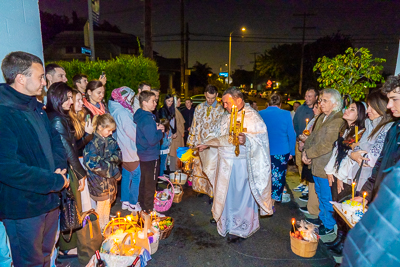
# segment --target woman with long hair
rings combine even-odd
[[[78,90],[74,89],[72,91],[73,104],[69,110],[69,114],[73,128],[74,134],[77,144],[79,155],[81,157],[85,146],[93,137],[93,128],[92,124],[91,119],[87,117],[88,112],[83,107],[83,96]]]
[[[98,80],[93,80],[88,83],[86,87],[85,97],[83,100],[84,105],[90,114],[92,118],[97,115],[101,115],[109,112],[106,106],[103,101],[104,99],[105,94],[105,90],[104,86],[102,82]]]
[[[73,128],[69,115],[69,111],[73,103],[72,88],[63,82],[59,82],[51,85],[48,91],[46,111],[53,129],[59,132],[66,153],[68,165],[68,172],[70,179],[70,187],[76,200],[79,212],[82,212],[81,201],[81,197],[80,192],[84,189],[86,176],[86,172],[80,162],[74,133],[71,129]],[[77,241],[74,237],[71,242],[67,243],[60,237],[59,245],[61,251],[69,250],[77,246]]]
[[[331,159],[329,168],[331,171],[337,168],[335,181],[332,185],[332,194],[338,197],[333,201],[340,201],[344,197],[352,193],[351,185],[361,164],[362,160],[366,160],[361,170],[360,176],[355,190],[357,195],[366,181],[371,175],[375,163],[381,152],[386,135],[393,122],[391,115],[386,108],[388,101],[387,97],[383,95],[378,91],[370,93],[367,99],[368,106],[367,111],[368,117],[365,121],[365,130],[362,135],[357,144],[353,144],[350,149],[346,150],[346,155],[340,163]],[[335,213],[338,229],[337,238],[333,241],[325,244],[331,251],[338,255],[342,253],[344,241],[349,228],[345,222]],[[352,103],[349,109],[353,106]]]

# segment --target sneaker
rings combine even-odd
[[[311,223],[318,227],[322,226],[323,225],[322,221],[318,218],[316,219],[306,218],[305,221],[309,223]]]
[[[302,195],[304,196],[299,197],[299,200],[304,202],[308,202],[308,198],[309,200],[308,194],[306,195]]]
[[[332,228],[333,229],[328,229],[323,225],[322,224],[319,228],[319,234],[320,236],[329,235],[334,233],[334,229]]]
[[[282,201],[280,202],[285,203],[291,202],[290,201],[291,199],[290,194],[284,193],[282,195]]]
[[[128,210],[131,212],[140,212],[142,210],[138,201],[137,204],[133,205],[134,204],[129,204],[129,206]]]
[[[300,183],[297,187],[293,189],[293,191],[300,192],[301,192],[305,189],[306,185],[305,185],[301,183]]]
[[[305,195],[309,193],[309,190],[307,185],[303,191],[302,190],[302,195]]]
[[[309,214],[309,212],[307,208],[308,207],[299,207],[299,210],[303,212],[304,213]]]
[[[134,206],[136,206],[135,211],[140,212],[142,209],[139,202],[136,202],[138,203]]]
[[[129,203],[128,201],[124,201],[123,203],[122,201],[122,210],[125,210],[129,209],[130,204]]]

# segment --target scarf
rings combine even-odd
[[[134,114],[134,111],[132,105],[129,100],[129,99],[133,100],[135,95],[135,93],[131,88],[127,87],[123,86],[125,87],[118,88],[113,90],[111,95],[114,100],[115,101],[122,105],[123,107],[127,109],[133,114]]]
[[[99,105],[100,105],[100,109],[95,106],[89,102],[88,102],[86,98],[85,99],[84,97],[83,102],[85,106],[85,107],[89,109],[93,115],[94,116],[98,115],[102,115],[105,114],[105,108],[104,104],[100,102]]]

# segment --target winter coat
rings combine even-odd
[[[23,95],[8,85],[0,83],[0,209],[0,219],[21,219],[39,216],[59,207],[60,201],[58,193],[64,186],[64,179],[62,175],[53,173],[57,168],[66,169],[67,163],[64,150],[59,133],[51,128],[46,112],[42,109],[43,105],[37,101],[35,97]]]
[[[175,108],[176,133],[177,137],[174,139],[172,139],[170,149],[170,156],[177,157],[177,149],[180,147],[184,147],[184,143],[183,136],[184,138],[185,126],[184,128],[185,121],[182,115],[179,110]]]
[[[136,132],[136,141],[137,151],[140,161],[146,162],[151,161],[158,160],[160,153],[160,142],[163,137],[163,134],[161,130],[157,130],[157,126],[155,120],[155,116],[151,112],[142,110],[141,108],[135,112],[134,117],[134,121],[137,125]]]
[[[117,179],[119,179],[121,175],[119,167],[122,157],[121,152],[116,140],[111,136],[104,138],[97,133],[94,133],[94,137],[85,148],[83,154],[84,163],[88,170],[88,179],[87,179],[89,191],[92,198],[97,201],[103,201],[109,199],[112,204],[116,198],[117,188]]]
[[[400,151],[399,147],[400,141],[400,121],[395,121],[392,126],[387,133],[381,153],[376,162],[374,167],[370,178],[366,182],[360,192],[367,192],[366,198],[370,203],[374,198],[379,189],[380,185],[385,178],[387,174],[386,170],[389,168],[394,166],[400,159]]]
[[[368,210],[362,218],[349,233],[344,246],[342,266],[352,266],[356,267],[361,266],[365,267],[380,266],[400,266],[400,221],[399,217],[400,203],[400,161],[394,166],[386,171],[386,177],[381,184],[376,199],[369,206]]]
[[[122,162],[135,162],[140,160],[137,154],[136,141],[136,125],[133,121],[133,114],[129,109],[125,108],[119,103],[115,101],[108,101],[110,112],[116,122],[117,127],[116,130],[116,138],[122,152]]]
[[[312,174],[315,176],[322,178],[327,178],[324,168],[329,161],[333,150],[333,146],[338,137],[339,131],[341,126],[344,121],[342,118],[343,114],[342,112],[333,112],[325,119],[326,115],[324,114],[321,115],[316,122],[313,130],[310,135],[305,142],[304,150],[308,158],[312,160],[311,166]]]

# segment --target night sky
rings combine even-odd
[[[290,1],[230,0],[185,0],[185,21],[189,23],[189,29],[191,33],[189,47],[189,68],[197,61],[210,64],[214,72],[218,72],[222,65],[222,71],[228,71],[224,64],[228,62],[228,47],[229,33],[233,31],[232,54],[232,70],[242,67],[247,70],[252,70],[254,57],[253,52],[261,53],[272,46],[286,43],[301,42],[302,30],[296,30],[292,27],[301,27],[303,22],[302,17],[293,16],[293,14],[306,12],[316,14],[307,19],[307,26],[317,28],[306,31],[306,42],[312,42],[321,37],[339,32],[352,36],[354,47],[368,47],[375,57],[386,58],[385,72],[393,73],[395,68],[400,34],[400,1],[369,1],[343,0],[339,1],[315,0],[306,1],[294,0]],[[165,57],[176,58],[180,57],[180,0],[153,0],[153,49]],[[133,34],[143,38],[143,22],[144,2],[137,0],[100,0],[100,18],[118,26],[122,32]],[[64,15],[72,17],[72,10],[77,11],[79,17],[87,16],[87,0],[40,0],[39,4],[42,11]],[[240,31],[241,27],[246,27],[247,31],[243,35]]]

